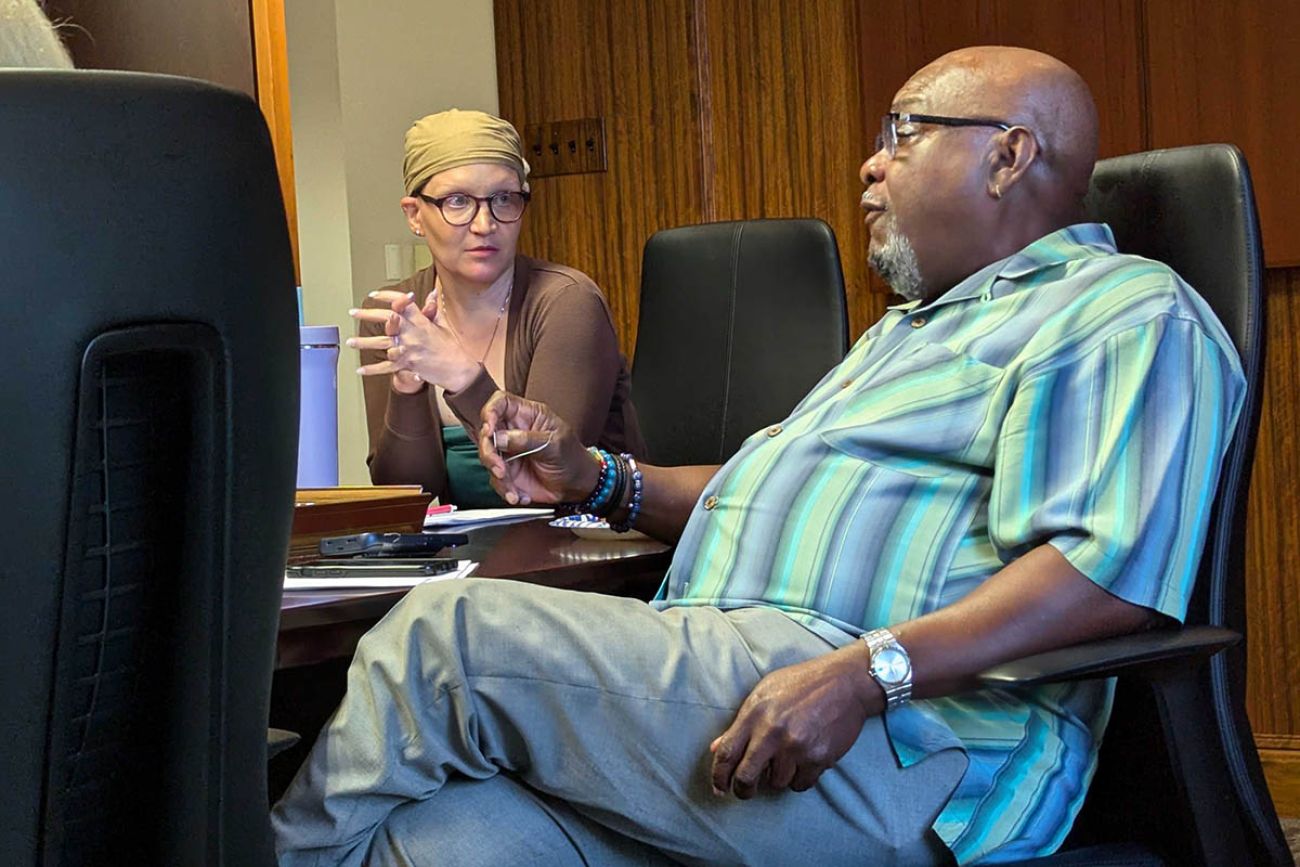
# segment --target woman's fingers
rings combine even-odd
[[[387,335],[380,336],[348,338],[345,342],[348,347],[360,350],[386,350],[394,346],[392,337]]]
[[[390,361],[383,361],[361,366],[355,371],[361,375],[377,375],[394,373],[401,369],[397,365]]]
[[[361,322],[386,323],[393,314],[391,310],[382,308],[354,308],[349,310],[349,315],[353,318]]]
[[[396,302],[405,302],[414,299],[414,293],[405,293],[392,290],[378,290],[371,293],[367,296],[383,303],[391,305]]]

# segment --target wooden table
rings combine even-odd
[[[670,561],[670,546],[648,539],[581,539],[568,530],[550,527],[545,521],[539,520],[469,531],[469,545],[446,551],[442,554],[479,562],[475,577],[505,578],[562,588],[649,599],[659,587]],[[361,635],[380,619],[407,591],[293,591],[284,593],[276,660],[276,669],[286,669],[341,658],[350,658]]]

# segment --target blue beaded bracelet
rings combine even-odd
[[[594,447],[588,450],[601,462],[601,471],[596,484],[592,491],[581,505],[580,510],[585,513],[593,513],[598,504],[611,493],[614,475],[611,456],[602,450]]]
[[[619,533],[625,533],[632,529],[640,510],[643,490],[642,474],[637,466],[634,458],[629,454],[623,452],[620,456],[630,469],[632,488],[632,497],[628,507],[628,513],[626,519],[621,522],[610,522],[610,528]]]

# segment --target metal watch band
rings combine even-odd
[[[905,703],[910,699],[912,688],[912,674],[910,660],[906,651],[890,630],[882,628],[863,633],[862,638],[869,650],[869,672],[885,693],[887,711]],[[877,652],[887,648],[898,651],[907,663],[904,679],[896,684],[879,679],[874,670],[874,663]]]

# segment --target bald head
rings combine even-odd
[[[981,46],[960,49],[943,55],[916,73],[899,92],[897,102],[904,102],[909,96],[961,106],[966,115],[997,118],[1030,128],[1040,145],[1034,173],[1027,178],[1041,202],[1068,213],[1062,215],[1072,220],[1086,193],[1097,156],[1098,138],[1097,110],[1088,86],[1073,69],[1050,55],[1024,48],[1000,46]]]
[[[859,174],[866,188],[861,201],[871,237],[870,262],[897,291],[908,297],[932,298],[989,263],[1007,257],[1044,236],[1080,220],[1097,152],[1097,114],[1090,92],[1078,74],[1058,60],[1040,52],[1011,47],[973,47],[945,54],[916,73],[896,94],[891,109],[897,119],[886,127],[881,147],[864,162]]]

